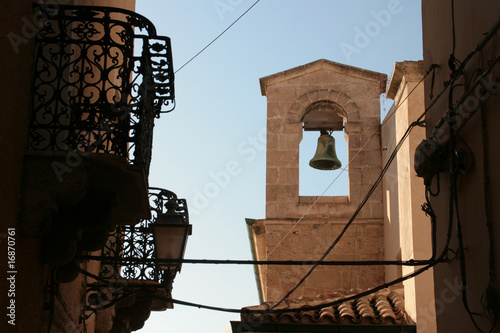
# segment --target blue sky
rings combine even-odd
[[[261,0],[253,9],[193,61],[177,72],[175,80],[176,108],[172,113],[163,115],[155,124],[153,155],[149,185],[169,189],[188,201],[193,233],[188,242],[186,259],[252,259],[244,218],[265,218],[265,152],[266,98],[261,96],[259,78],[311,62],[322,58],[391,75],[395,61],[422,60],[421,19],[421,5],[419,0],[362,0],[350,1],[328,0]],[[178,69],[225,29],[255,2],[239,0],[137,0],[136,11],[152,21],[160,34],[172,38],[174,69]],[[181,300],[221,307],[239,308],[259,303],[252,266],[185,265],[174,281],[173,297]],[[176,305],[174,309],[153,313],[141,332],[167,332],[172,333],[197,332],[218,333],[238,315]],[[300,195],[320,195],[340,172],[322,172],[311,169],[307,165],[316,148],[317,133],[307,133],[301,145]],[[348,191],[344,173],[330,188],[327,195],[344,195]],[[336,136],[339,159],[346,165],[346,156],[343,135]],[[383,118],[392,103],[381,97],[381,113]]]

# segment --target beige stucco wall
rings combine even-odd
[[[491,322],[487,318],[483,303],[486,288],[489,283],[490,274],[500,275],[498,260],[500,253],[499,240],[500,228],[497,222],[500,217],[500,176],[497,171],[500,165],[500,158],[498,152],[498,126],[500,119],[498,108],[500,101],[497,89],[495,94],[484,104],[480,112],[473,116],[461,132],[462,138],[474,156],[474,166],[469,172],[458,177],[458,195],[460,219],[462,224],[464,239],[467,280],[467,296],[470,309],[481,314],[473,316],[483,331],[488,331],[491,327]],[[435,103],[426,116],[427,126],[431,131],[448,108],[448,88],[442,98],[435,101],[436,97],[450,77],[451,71],[448,66],[448,60],[453,50],[451,12],[451,3],[424,0],[422,8],[423,28],[424,68],[428,68],[432,63],[441,66],[436,70],[433,88],[431,75],[425,81],[425,106],[430,107],[431,103]],[[435,265],[434,272],[437,324],[437,331],[475,332],[476,330],[462,302],[460,261],[456,258],[448,263]],[[455,58],[462,62],[497,21],[500,10],[500,3],[496,1],[481,0],[473,2],[455,1],[455,21],[456,41]],[[441,194],[431,200],[438,219],[438,254],[446,243],[450,186],[449,173],[446,171],[441,174]],[[469,85],[479,73],[476,69],[483,71],[491,59],[498,55],[498,31],[491,42],[468,62],[464,70],[465,77],[460,77],[457,83]],[[454,219],[450,248],[456,250],[458,246],[456,228],[456,219]],[[464,92],[463,86],[456,89],[452,100],[456,101]],[[491,212],[492,230],[488,232],[487,219],[487,211]],[[499,66],[495,65],[491,78],[500,76]],[[491,253],[496,259],[491,271],[488,261]],[[441,141],[445,141],[448,131],[445,125]],[[479,99],[470,97],[470,107]],[[490,78],[486,79],[484,87],[491,86]],[[486,205],[486,198],[490,198],[491,206]],[[500,332],[498,323],[493,332]],[[490,238],[495,245],[490,250]],[[497,283],[493,285],[497,293],[499,289]]]
[[[120,8],[135,11],[135,6],[136,0],[74,0],[76,5],[97,6],[103,6]]]
[[[266,219],[257,221],[252,225],[257,258],[263,260],[318,260],[340,233],[364,196],[378,177],[381,167],[379,99],[381,92],[385,89],[386,75],[323,60],[312,63],[269,76],[261,79],[261,88],[268,101],[266,203]],[[299,196],[299,145],[302,138],[302,120],[308,107],[317,101],[330,101],[339,106],[345,125],[345,131],[348,144],[349,172],[349,195],[338,197],[309,197]],[[356,220],[325,260],[379,260],[383,258],[383,229],[381,188],[378,188],[361,211]],[[320,266],[291,297],[313,296],[354,288],[368,288],[382,284],[384,280],[384,271],[382,267],[355,266]],[[303,276],[311,266],[259,266],[259,273],[264,300],[276,301],[285,295]]]
[[[0,332],[37,332],[42,319],[44,296],[43,289],[46,285],[48,274],[47,269],[41,265],[39,253],[39,242],[35,240],[23,239],[16,230],[15,239],[15,282],[13,290],[6,279],[12,275],[7,273],[8,228],[16,228],[20,211],[21,185],[24,153],[27,141],[28,114],[30,98],[31,65],[33,61],[34,47],[33,38],[35,32],[33,22],[32,1],[2,2],[1,11],[4,15],[0,23],[3,37],[1,41],[0,54],[1,77],[0,88],[2,99],[2,107],[0,111],[0,147],[3,156],[0,165],[0,217],[0,255],[3,264],[0,273],[0,289],[2,293],[0,300],[2,315],[0,319]],[[11,318],[7,317],[7,305],[11,300],[15,301],[15,326],[7,323]],[[13,297],[7,297],[10,290],[14,292]]]
[[[414,169],[414,150],[425,136],[425,130],[421,127],[415,127],[404,142],[385,176],[383,181],[384,199],[384,254],[386,260],[429,260],[432,254],[430,220],[420,208],[425,201],[423,180],[416,176]],[[413,121],[417,120],[424,111],[424,89],[423,84],[419,84],[423,76],[422,62],[410,61],[396,63],[389,85],[387,97],[394,100],[394,104],[382,124],[383,164],[387,162],[395,147]],[[426,272],[412,279],[404,281],[405,308],[408,313],[416,322],[418,331],[424,333],[436,333],[433,288],[433,277],[432,268]],[[386,266],[386,280],[390,281],[413,272],[416,268],[409,266]]]
[[[19,1],[3,1],[0,7],[3,17],[0,23],[0,29],[3,35],[0,48],[0,61],[1,71],[0,90],[2,94],[2,107],[0,111],[0,147],[3,156],[0,165],[0,210],[1,214],[0,225],[0,256],[5,264],[0,272],[0,289],[2,293],[0,300],[0,306],[3,310],[0,322],[0,332],[46,332],[49,313],[47,307],[49,300],[47,288],[49,284],[50,270],[48,266],[42,264],[41,258],[40,239],[22,238],[16,228],[19,218],[22,197],[21,186],[23,174],[24,155],[27,143],[28,115],[30,108],[30,93],[31,73],[34,56],[34,46],[35,26],[33,22],[33,1]],[[76,331],[73,321],[68,319],[68,312],[77,324],[85,289],[82,281],[86,280],[82,277],[69,284],[61,285],[60,290],[63,303],[56,299],[54,312],[56,316],[52,323],[53,332],[71,332]],[[7,297],[7,293],[12,289],[7,277],[11,276],[5,268],[7,263],[7,254],[8,228],[15,230],[15,295]],[[94,5],[117,6],[133,10],[135,0],[117,1],[79,1],[80,5],[85,3]],[[5,310],[11,300],[15,300],[15,325],[9,325]],[[56,4],[69,4],[73,1],[51,1]]]

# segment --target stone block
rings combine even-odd
[[[362,168],[362,179],[361,184],[366,184],[373,185],[376,181],[380,175],[381,171],[380,165],[374,165],[372,166],[366,166]]]
[[[282,237],[276,239],[276,246],[272,247],[273,248],[269,247],[268,255],[268,259],[271,260],[294,260],[297,250],[295,250],[292,252],[289,246],[282,244],[288,241],[290,236],[286,236],[288,237],[284,239]],[[279,244],[279,242],[283,239],[283,243]]]
[[[293,134],[297,135],[298,140],[299,144],[303,134],[303,132],[302,123],[300,122],[293,123],[289,122],[288,122],[284,124],[283,134],[284,133],[289,134]],[[294,148],[294,150],[296,149],[298,148]]]
[[[349,118],[348,120],[344,125],[344,129],[347,134],[350,135],[353,133],[361,133],[363,129],[363,128],[360,122],[353,121],[349,121]]]
[[[340,92],[334,89],[330,88],[329,90],[328,88],[328,96],[324,99],[327,99],[331,101],[336,101],[340,93]]]
[[[363,146],[362,141],[363,133],[361,132],[353,132],[348,135],[348,143],[349,147],[354,149],[359,148],[360,148]]]
[[[362,146],[366,148],[367,149],[371,149],[380,151],[381,149],[381,135],[376,132],[363,132],[362,135]]]
[[[356,254],[361,255],[378,255],[383,252],[383,238],[377,238],[361,237],[356,239]]]
[[[358,184],[351,184],[349,191],[349,199],[350,205],[354,206],[358,207],[357,206],[361,201],[365,194],[362,194],[361,189],[360,189]]]
[[[368,204],[370,208],[371,216],[374,217],[378,217],[382,218],[384,216],[383,213],[383,203],[380,201],[371,201],[373,202],[368,202]]]
[[[358,167],[349,167],[348,176],[351,189],[352,188],[356,188],[354,187],[358,184],[361,184],[363,179],[363,172],[362,168]]]
[[[305,256],[301,259],[308,260],[318,260],[324,253],[327,249],[330,244],[329,240],[322,237],[312,238],[307,240],[303,242],[302,247]]]
[[[343,204],[339,203],[339,204],[330,205],[329,208],[329,215],[330,217],[339,218],[349,218],[355,210],[355,206],[350,203],[348,204]]]
[[[279,275],[282,288],[284,288],[284,293],[296,286],[296,285],[304,275],[301,274],[296,270],[290,267],[289,268],[281,269],[281,271]]]
[[[357,283],[359,274],[359,272],[357,268],[353,266],[345,266],[342,271],[341,274],[341,284],[342,290],[347,291],[348,291],[357,287]]]
[[[282,290],[282,288],[274,287],[268,287],[267,290],[267,299],[266,297],[265,301],[273,301],[277,302],[278,301],[285,295]]]
[[[267,89],[267,98],[268,100],[277,101],[293,101],[297,99],[299,97],[297,88],[289,85],[272,85],[274,86],[269,86]]]
[[[372,288],[380,285],[384,283],[384,271],[383,267],[371,266],[367,268],[360,269],[357,282],[357,288],[364,289]]]
[[[381,126],[380,121],[380,117],[364,117],[362,121],[362,126],[363,132],[368,133],[380,132],[380,128]]]
[[[298,195],[293,201],[287,202],[280,202],[279,204],[278,211],[280,215],[280,217],[285,218],[299,218],[303,216],[298,212]]]
[[[383,238],[384,236],[384,228],[382,224],[365,224],[362,229],[362,233],[360,234],[364,237],[371,238]]]
[[[291,134],[288,133],[284,133],[279,136],[278,150],[298,150],[299,148],[300,140],[300,136],[295,133],[291,133]]]
[[[280,170],[276,168],[267,168],[266,173],[266,184],[269,185],[273,185],[280,184],[279,178]]]
[[[268,185],[266,188],[266,201],[269,202],[275,202],[279,200],[280,193],[282,185]]]
[[[266,195],[266,210],[265,215],[266,219],[270,219],[277,218],[279,217],[278,210],[279,203],[277,202],[271,202],[271,201],[267,199],[267,193]]]
[[[344,235],[335,246],[332,250],[328,257],[328,260],[337,260],[332,257],[339,256],[346,256],[345,260],[352,260],[352,255],[355,251],[355,245],[356,239],[353,237],[348,237]],[[336,239],[337,235],[332,239],[330,239],[328,246],[325,246],[325,250],[330,247],[335,239]]]
[[[283,131],[284,125],[284,120],[279,118],[271,118],[267,120],[267,132],[270,133],[280,133]]]
[[[282,193],[280,197],[280,201],[291,202],[296,202],[298,199],[299,190],[299,186],[297,185],[283,185],[282,188]]]
[[[278,183],[286,185],[294,185],[298,186],[299,184],[299,170],[298,165],[297,167],[285,168],[280,168],[276,179],[277,179]]]
[[[273,133],[267,132],[267,140],[266,144],[267,148],[267,154],[270,155],[272,151],[279,150],[279,135],[275,133]]]
[[[336,101],[334,101],[342,107],[349,103],[354,103],[354,101],[347,95],[343,93],[340,93],[337,97]]]
[[[309,288],[312,290],[316,290],[315,295],[303,295],[313,297],[323,293],[327,290],[331,291],[335,291],[341,289],[341,275],[339,269],[336,267],[320,267],[313,271],[313,272],[307,279],[305,283],[307,288]]]
[[[285,108],[285,103],[284,103],[280,101],[269,101],[268,99],[267,106],[267,117],[268,119],[275,118],[279,118],[283,117],[283,110],[287,110]]]
[[[267,164],[268,168],[271,167],[298,167],[298,160],[299,156],[298,151],[286,150],[288,151],[275,150],[271,150],[273,151],[268,151],[267,158]]]
[[[275,253],[277,249],[275,250],[274,248],[282,239],[285,234],[285,233],[282,232],[277,230],[272,230],[274,229],[270,227],[272,226],[269,226],[265,228],[267,232],[266,235],[266,243],[269,249],[269,252],[273,251],[273,255]]]
[[[380,150],[368,149],[362,149],[364,150],[360,151],[355,160],[353,161],[356,166],[365,167],[371,167],[375,166],[380,167],[381,165],[381,152]]]
[[[308,211],[307,216],[309,218],[328,218],[330,215],[329,208],[330,204],[321,203],[317,203]]]

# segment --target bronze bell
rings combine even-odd
[[[334,170],[340,168],[342,165],[340,161],[336,156],[335,143],[335,139],[325,131],[321,131],[321,134],[318,140],[317,150],[315,156],[310,160],[309,165],[313,168],[321,170]]]

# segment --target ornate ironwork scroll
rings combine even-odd
[[[156,262],[156,254],[153,235],[151,225],[155,223],[158,214],[166,213],[169,208],[175,207],[175,212],[183,217],[184,222],[189,224],[187,206],[185,199],[177,199],[175,193],[164,189],[154,188],[150,188],[149,197],[152,216],[151,220],[143,220],[134,226],[126,225],[117,226],[115,230],[110,233],[106,246],[102,249],[100,278],[109,279],[145,280],[156,281],[165,286],[169,285],[175,276],[167,276],[168,272],[163,272]]]
[[[36,39],[36,53],[32,84],[32,106],[28,150],[49,151],[77,151],[83,153],[102,153],[118,155],[128,160],[130,164],[142,165],[148,172],[151,154],[154,118],[174,108],[174,79],[170,41],[168,37],[157,36],[153,24],[145,18],[133,12],[114,8],[35,4],[35,10],[40,26]]]

